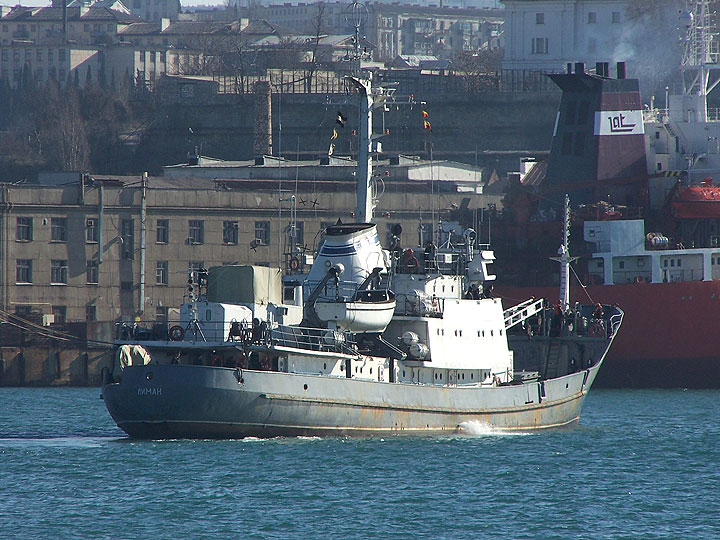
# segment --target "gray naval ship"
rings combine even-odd
[[[417,257],[411,250],[386,250],[381,246],[372,220],[371,171],[372,108],[387,101],[387,95],[367,78],[349,77],[361,102],[357,211],[359,223],[331,225],[307,276],[282,276],[279,269],[244,266],[211,268],[181,309],[181,323],[163,331],[119,324],[115,368],[103,371],[102,397],[115,423],[133,438],[227,438],[311,435],[434,434],[488,428],[494,430],[532,430],[576,424],[585,398],[620,327],[623,313],[616,305],[569,306],[567,236],[560,247],[561,291],[559,303],[551,307],[534,298],[507,310],[491,295],[493,251],[477,244],[475,232],[469,229]]]

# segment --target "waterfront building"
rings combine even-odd
[[[166,168],[164,177],[117,177],[64,173],[41,175],[37,183],[3,184],[0,212],[0,308],[19,315],[44,314],[56,323],[68,322],[177,319],[176,309],[187,292],[188,277],[196,278],[199,269],[224,264],[278,265],[287,270],[299,263],[301,271],[322,237],[322,229],[340,217],[352,222],[355,205],[354,161],[344,158],[326,158],[319,162],[293,162],[268,157],[249,162],[227,162],[192,156],[188,163]],[[398,157],[376,163],[377,185],[385,188],[376,212],[378,227],[385,246],[394,224],[402,224],[402,247],[422,247],[439,224],[458,219],[459,213],[501,205],[501,195],[483,195],[484,170],[463,164]]]
[[[502,9],[480,9],[470,6],[462,8],[457,6],[449,7],[390,4],[375,2],[367,4],[367,12],[361,26],[361,34],[377,47],[376,61],[390,62],[398,55],[438,55],[449,59],[458,51],[469,51],[499,46],[502,26]],[[276,23],[300,33],[308,33],[317,28],[319,21],[324,32],[334,34],[352,33],[353,27],[347,15],[348,6],[347,2],[331,2],[320,5],[311,3],[285,4],[272,4],[254,7],[252,16]]]

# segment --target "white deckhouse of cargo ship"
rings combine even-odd
[[[251,267],[215,267],[204,275],[181,311],[181,322],[168,330],[121,326],[117,343],[118,363],[113,371],[104,370],[102,396],[115,423],[132,437],[147,438],[307,435],[420,434],[458,431],[472,421],[500,430],[527,430],[564,426],[578,422],[581,406],[622,321],[622,310],[613,306],[570,306],[566,280],[558,305],[546,309],[543,300],[531,299],[504,312],[500,299],[491,297],[493,251],[477,244],[474,230],[441,238],[437,248],[430,244],[420,258],[410,249],[382,249],[372,217],[372,110],[394,98],[358,72],[347,83],[360,101],[357,223],[330,225],[308,275],[281,276],[278,269]],[[565,278],[570,260],[565,236],[560,262]]]

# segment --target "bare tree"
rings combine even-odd
[[[326,36],[324,30],[325,24],[326,10],[326,6],[324,2],[316,3],[317,11],[311,23],[312,32],[313,36],[310,45],[310,56],[305,73],[305,89],[308,93],[312,91],[313,80],[318,67],[318,55],[321,39]]]
[[[503,52],[502,50],[480,50],[476,51],[456,51],[453,61],[453,70],[456,75],[462,78],[466,91],[473,93],[479,92],[483,90],[494,89],[498,87],[497,74],[500,69]]]

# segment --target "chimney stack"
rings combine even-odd
[[[576,62],[575,65],[575,73],[578,74],[583,74],[585,71],[585,66],[583,62]]]
[[[626,66],[625,62],[617,62],[617,79],[625,79],[626,77]]]

